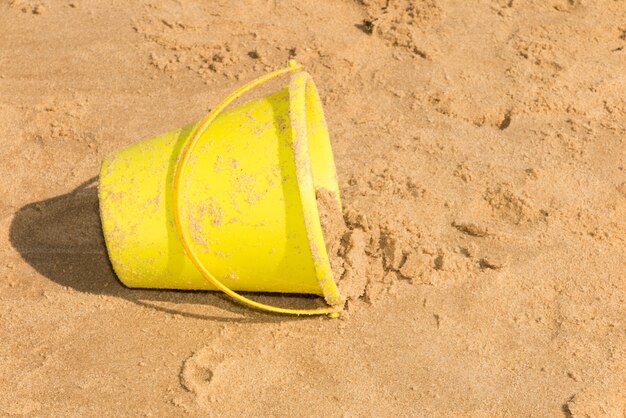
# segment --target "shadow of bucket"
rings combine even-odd
[[[333,277],[320,223],[315,191],[325,189],[336,195],[337,211],[341,206],[332,152],[323,112],[316,88],[309,75],[292,62],[290,67],[264,76],[235,91],[200,122],[139,143],[119,151],[103,162],[100,176],[99,197],[101,218],[106,245],[113,268],[122,282],[129,287],[205,290],[221,290],[239,300],[255,307],[276,312],[303,314],[336,313],[344,303]],[[236,293],[238,291],[320,294],[333,307],[311,310],[279,308],[255,302]],[[249,102],[225,112],[220,111],[245,91],[269,79],[288,72],[294,72],[287,86],[272,94]]]

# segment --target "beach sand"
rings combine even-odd
[[[473,2],[434,0],[321,0],[314,2],[263,0],[244,2],[185,0],[1,0],[0,5],[0,393],[0,416],[321,416],[623,417],[626,397],[626,2],[609,0],[484,0]],[[366,259],[354,252],[347,258],[363,266],[350,280],[365,280],[365,289],[351,300],[341,318],[280,316],[249,310],[218,293],[136,290],[122,286],[109,265],[98,216],[97,177],[101,161],[118,149],[200,119],[227,94],[246,81],[283,66],[291,57],[302,63],[318,85],[332,141],[351,248],[364,248]],[[256,295],[261,301],[289,306],[314,306],[320,302],[312,297]]]

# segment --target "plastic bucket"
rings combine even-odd
[[[322,108],[316,88],[310,76],[292,62],[290,67],[262,77],[236,91],[202,121],[141,142],[119,151],[103,162],[100,175],[99,200],[104,236],[110,260],[119,279],[128,287],[209,290],[229,290],[244,302],[263,309],[289,313],[336,313],[337,307],[312,310],[267,309],[268,305],[259,304],[239,295],[235,291],[302,293],[322,295],[330,305],[339,306],[344,302],[333,277],[325,245],[316,202],[316,190],[323,188],[334,193],[339,211],[341,206],[332,151]],[[228,103],[244,92],[268,79],[292,71],[289,84],[276,92],[223,112]]]

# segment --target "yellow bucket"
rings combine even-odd
[[[333,277],[320,222],[316,200],[316,190],[325,189],[335,194],[338,211],[341,206],[331,146],[321,105],[316,88],[309,74],[302,72],[299,65],[292,61],[289,67],[266,75],[235,91],[201,121],[169,133],[146,140],[119,151],[103,162],[100,175],[99,196],[101,219],[110,260],[120,280],[128,287],[151,288],[221,290],[238,300],[254,307],[275,312],[298,314],[329,314],[336,316],[344,302]],[[324,297],[330,307],[307,310],[281,308],[253,301],[235,291],[275,292],[316,294]],[[226,111],[228,104],[252,87],[285,73],[292,73],[289,84],[277,92]]]

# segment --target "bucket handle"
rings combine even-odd
[[[233,101],[249,90],[275,77],[301,70],[302,66],[292,59],[287,67],[264,75],[240,87],[231,93],[196,124],[183,146],[176,165],[173,183],[173,216],[176,230],[180,241],[186,254],[205,279],[228,296],[242,303],[261,310],[277,313],[299,315],[312,315],[327,314],[332,318],[337,318],[342,308],[330,307],[311,309],[296,309],[284,308],[266,304],[252,300],[234,291],[217,279],[203,264],[190,244],[189,232],[184,229],[182,225],[180,211],[180,193],[183,177],[190,155],[201,136],[221,112]]]

